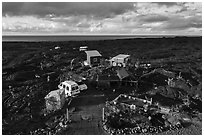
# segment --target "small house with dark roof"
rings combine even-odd
[[[107,87],[118,88],[122,86],[120,85],[126,85],[126,86],[128,85],[133,86],[137,85],[137,82],[134,77],[129,74],[125,69],[126,68],[122,68],[115,70],[111,70],[109,69],[106,73],[100,74],[96,76],[95,80],[100,88],[100,86],[103,87],[101,86]]]
[[[118,76],[116,75],[97,75],[97,79],[96,80],[99,88],[100,87],[108,88],[111,87],[118,87],[120,84],[120,80]]]

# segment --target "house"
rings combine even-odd
[[[85,51],[85,52],[87,56],[87,63],[91,66],[98,66],[96,65],[100,64],[100,62],[102,55],[96,50],[91,50],[89,51]]]
[[[47,95],[46,95],[45,99],[46,105],[46,109],[49,111],[54,111],[58,110],[62,108],[65,102],[65,90],[63,89],[59,89],[52,91]]]
[[[130,59],[130,55],[120,54],[116,56],[111,59],[110,58],[110,63],[113,67],[114,66],[126,67],[128,62]]]
[[[97,82],[97,86],[100,88],[108,88],[113,87],[111,88],[118,87],[120,83],[120,80],[117,75],[97,75],[96,82]]]

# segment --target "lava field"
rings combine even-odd
[[[44,42],[2,42],[2,134],[7,135],[53,134],[68,135],[119,134],[180,134],[184,135],[193,134],[202,134],[202,37],[175,37],[167,38],[143,38],[93,41],[64,41],[54,42],[50,41]],[[50,91],[57,89],[60,82],[69,79],[77,81],[82,78],[87,78],[83,82],[87,85],[88,89],[82,92],[76,97],[73,98],[69,106],[65,105],[62,109],[52,113],[46,114],[45,97]],[[102,66],[93,68],[81,66],[79,63],[83,61],[79,47],[86,45],[90,50],[98,50],[105,60],[120,54],[127,54],[131,56],[131,62],[126,70],[130,76],[126,79],[117,82],[117,68],[109,67],[104,62]],[[152,100],[151,105],[148,105],[147,112],[144,107],[145,103],[141,106],[135,103],[136,109],[132,110],[121,105],[121,102],[129,105],[134,104],[134,101],[124,100],[115,104],[112,102],[121,94],[145,100]],[[71,121],[65,121],[66,113],[66,108],[69,108],[70,117]],[[99,82],[100,79],[105,79],[109,83]],[[166,114],[166,111],[171,111],[173,115]],[[104,108],[104,121],[102,117]],[[140,66],[134,67],[139,62]],[[151,63],[150,67],[144,66]],[[108,79],[104,77],[109,75]]]

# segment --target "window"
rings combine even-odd
[[[97,62],[97,58],[93,58],[93,62]]]
[[[66,90],[69,91],[69,87],[67,85]]]
[[[76,90],[75,89],[75,87],[72,87],[72,91]]]
[[[128,58],[125,58],[124,61],[124,63],[127,63],[128,62]]]
[[[73,86],[72,88],[72,92],[73,91],[78,89],[78,86]]]
[[[63,85],[63,88],[65,88],[65,85]]]

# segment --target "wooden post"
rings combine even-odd
[[[68,123],[69,120],[69,112],[67,107],[66,112],[66,117]]]
[[[104,121],[104,108],[102,108],[102,121]]]
[[[41,61],[40,66],[42,71],[43,69],[43,65]]]

